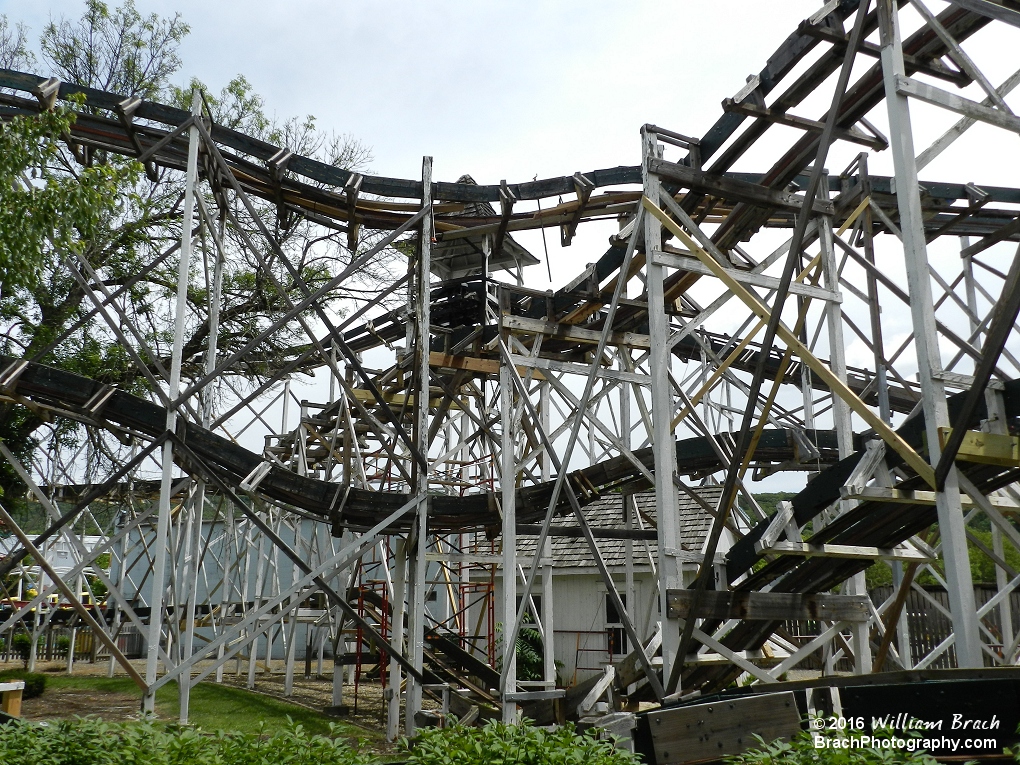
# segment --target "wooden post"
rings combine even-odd
[[[937,465],[940,455],[938,428],[948,426],[949,422],[931,291],[930,278],[908,99],[897,87],[897,79],[906,75],[896,5],[892,0],[877,0],[882,64],[895,174],[895,186],[903,244],[928,447],[931,464]],[[937,492],[937,509],[959,667],[983,667],[983,660],[957,472],[953,468],[948,474],[943,491]]]

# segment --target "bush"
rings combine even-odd
[[[795,737],[792,742],[776,741],[768,744],[756,735],[761,747],[751,749],[738,756],[729,757],[725,760],[728,765],[904,765],[938,765],[937,761],[927,753],[896,750],[860,749],[817,749],[810,733],[805,732]]]
[[[213,765],[274,765],[281,762],[290,765],[367,765],[371,760],[355,752],[342,739],[308,734],[297,724],[269,735],[266,731],[252,734],[203,733],[191,728],[166,728],[153,723],[104,723],[94,718],[55,721],[45,726],[18,721],[0,728],[0,762],[22,765],[114,765],[129,762],[135,765]]]
[[[12,639],[12,648],[16,655],[20,657],[25,664],[26,668],[28,664],[32,645],[32,639],[29,634],[22,632],[15,635]]]
[[[565,765],[577,763],[588,765],[637,765],[639,759],[629,752],[615,748],[611,741],[599,740],[590,731],[578,735],[570,725],[556,728],[551,731],[525,724],[509,725],[494,721],[490,721],[480,728],[455,727],[444,729],[422,729],[413,745],[404,740],[403,745],[409,752],[408,765],[488,765],[492,763],[513,763],[517,765]]]
[[[45,675],[38,673],[31,673],[26,670],[13,669],[0,672],[0,682],[12,680],[25,680],[25,688],[23,692],[23,698],[34,698],[42,695],[45,691],[47,679]]]
[[[70,650],[71,642],[70,637],[63,635],[56,637],[55,644],[55,648],[58,653],[66,653]]]

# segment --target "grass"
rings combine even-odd
[[[286,727],[289,719],[300,725],[309,733],[329,735],[331,722],[338,722],[312,710],[274,698],[232,687],[208,683],[201,683],[192,688],[188,722],[206,731],[218,730],[243,733],[256,733],[264,723],[268,734]],[[139,694],[138,688],[130,679],[122,677],[108,678],[52,674],[47,677],[47,693],[63,690],[77,690],[81,692]],[[162,719],[176,722],[180,710],[177,684],[170,683],[156,690],[156,713]],[[345,723],[339,723],[338,727],[342,735],[358,746],[376,747],[382,739],[382,735]]]

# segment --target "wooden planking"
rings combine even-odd
[[[705,591],[699,603],[697,618],[726,619],[739,619],[753,621],[813,620],[866,622],[869,617],[867,595],[848,595],[760,592]],[[689,618],[694,591],[686,589],[669,589],[667,593],[668,614],[670,618]]]
[[[863,487],[848,485],[840,488],[841,499],[852,499],[866,501],[877,501],[898,504],[936,506],[937,493],[933,491],[919,490],[914,491],[874,486]],[[987,499],[990,505],[1000,510],[1015,512],[1020,510],[1020,506],[1011,500],[990,495]],[[959,502],[964,506],[971,506],[975,504],[973,499],[965,493],[961,493]]]
[[[762,549],[761,552],[807,557],[820,557],[874,560],[901,560],[924,563],[932,562],[935,558],[905,544],[892,548],[882,548],[871,546],[835,544],[815,544],[800,542],[781,541],[766,549]]]
[[[582,328],[572,325],[517,316],[503,316],[503,326],[509,329],[528,333],[543,334],[556,339],[572,341],[589,344],[599,344],[603,332]],[[644,349],[650,348],[650,339],[648,335],[630,332],[610,332],[607,341],[608,345],[616,345]]]
[[[787,691],[695,705],[670,708],[648,713],[648,721],[657,765],[677,765],[715,760],[740,753],[758,744],[755,733],[766,741],[780,739],[789,740],[801,731],[800,715],[792,692]]]
[[[659,159],[652,159],[649,163],[649,172],[657,175],[661,178],[678,184],[685,188],[723,198],[732,201],[745,202],[763,207],[799,211],[803,204],[803,198],[796,194],[717,174],[713,174]],[[832,202],[817,199],[811,208],[816,212],[827,215],[834,215],[834,207]]]
[[[462,370],[494,375],[498,375],[500,362],[496,359],[487,359],[469,356],[458,356],[432,351],[430,355],[430,366],[440,368]],[[535,371],[533,375],[535,379],[541,380],[545,379],[541,372]],[[518,367],[518,372],[523,375],[527,372],[524,367]]]

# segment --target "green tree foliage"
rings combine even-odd
[[[15,314],[19,301],[14,296],[20,291],[32,291],[38,287],[42,275],[57,266],[53,259],[60,253],[81,253],[122,208],[126,200],[121,190],[137,181],[140,169],[136,163],[107,164],[83,168],[75,175],[57,172],[53,164],[59,153],[59,137],[68,131],[76,116],[71,109],[61,108],[50,112],[15,118],[0,125],[0,305],[7,309],[4,319],[29,319]]]
[[[972,581],[976,584],[996,584],[996,563],[986,550],[994,552],[994,548],[991,531],[969,526],[968,530],[974,538],[968,540],[968,549]],[[891,567],[886,563],[878,562],[866,570],[868,588],[892,585]],[[1020,553],[1004,538],[1003,549],[1004,562],[1016,572],[1020,572]],[[916,581],[922,585],[936,586],[940,584],[937,579],[926,571],[918,575]],[[1015,575],[1007,573],[1010,579]]]
[[[96,149],[70,149],[64,142],[72,112],[61,109],[7,124],[0,153],[0,195],[0,353],[40,361],[138,393],[150,388],[161,368],[169,368],[172,339],[172,302],[176,289],[184,181],[182,172],[164,168],[147,177],[132,160]],[[182,18],[140,14],[131,0],[114,9],[99,0],[88,0],[81,18],[52,20],[42,31],[37,55],[30,49],[26,29],[0,16],[0,66],[33,69],[67,82],[189,107],[191,87],[176,87],[172,81],[182,66],[178,47],[189,31]],[[212,224],[222,226],[223,279],[218,346],[226,356],[248,344],[304,294],[262,237],[246,211],[236,204],[227,217]],[[322,133],[312,117],[279,121],[269,117],[263,100],[240,75],[216,94],[194,79],[190,86],[202,88],[213,122],[345,168],[362,169],[371,159],[368,149],[348,136]],[[6,402],[0,405],[0,438],[24,461],[43,443],[50,449],[76,448],[89,439],[77,462],[83,472],[75,480],[93,480],[127,448],[108,436],[84,430],[66,421],[47,426],[32,410]],[[258,218],[269,222],[277,245],[314,290],[351,261],[345,234],[290,214],[281,223],[276,202],[256,201]],[[210,262],[216,250],[208,238],[197,241],[185,334],[183,377],[186,383],[202,375],[210,330],[208,306]],[[234,390],[244,393],[309,347],[294,323],[259,343],[235,369]],[[346,303],[390,275],[389,259],[384,257],[326,298],[333,315],[342,317]],[[8,465],[0,465],[0,490],[6,490],[8,510],[25,489]],[[105,308],[121,337],[104,317],[90,314],[94,304],[88,292],[101,296],[120,290],[122,295]],[[251,241],[272,264],[268,272],[245,245]],[[78,104],[73,108],[116,120],[117,116]],[[217,210],[212,196],[205,198],[206,209]]]
[[[31,67],[35,61],[35,57],[29,47],[27,28],[22,24],[17,24],[12,27],[5,15],[0,15],[0,68],[13,69],[17,70]]]
[[[139,96],[152,101],[163,95],[168,81],[182,66],[177,47],[190,31],[178,13],[171,19],[160,18],[157,14],[141,15],[131,0],[112,11],[107,4],[96,0],[87,0],[85,12],[80,19],[52,21],[45,27],[41,41],[42,56],[55,73],[66,81],[114,93]]]
[[[526,614],[515,643],[516,665],[516,672],[518,680],[529,681],[535,681],[544,679],[544,668],[543,647],[541,634],[532,621],[530,614]],[[496,656],[496,669],[502,672],[503,654],[503,644],[504,636],[502,623],[497,623]]]

